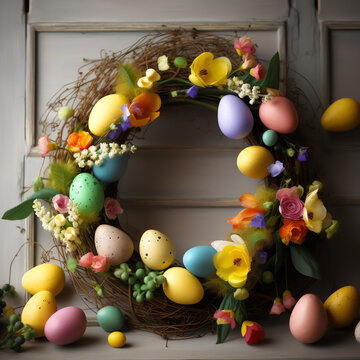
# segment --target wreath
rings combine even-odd
[[[49,167],[34,181],[34,194],[22,204],[8,211],[3,218],[12,219],[24,218],[34,211],[45,229],[51,232],[58,255],[56,259],[67,269],[74,288],[89,307],[101,310],[113,305],[124,311],[133,327],[157,333],[165,338],[197,336],[199,330],[217,330],[217,342],[223,342],[236,323],[241,327],[247,343],[257,343],[265,334],[261,326],[252,321],[268,313],[279,314],[292,307],[307,285],[309,279],[321,277],[316,260],[316,237],[323,231],[329,239],[336,231],[339,225],[330,215],[320,197],[322,185],[310,170],[309,148],[298,144],[296,133],[298,117],[294,104],[279,91],[280,58],[276,52],[266,67],[255,58],[256,47],[248,36],[237,39],[202,32],[181,30],[147,35],[128,48],[114,53],[103,53],[99,60],[89,61],[80,70],[78,80],[62,89],[52,98],[42,119],[43,133],[38,142],[41,156],[50,158]],[[117,199],[117,182],[126,172],[129,158],[136,155],[136,140],[141,131],[159,117],[162,109],[175,103],[209,107],[216,111],[220,130],[227,138],[245,140],[248,145],[238,155],[237,166],[243,175],[256,179],[265,179],[254,194],[243,193],[238,201],[243,210],[226,221],[233,226],[226,240],[215,241],[207,246],[195,246],[185,253],[182,266],[175,258],[175,244],[159,230],[147,230],[141,237],[138,250],[134,250],[133,239],[121,228],[118,218],[123,211]]]

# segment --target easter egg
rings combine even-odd
[[[267,130],[263,133],[262,138],[263,142],[266,146],[270,147],[275,145],[277,143],[278,139],[278,135],[275,131],[271,130]]]
[[[324,304],[327,313],[329,324],[337,328],[341,328],[346,327],[352,324],[357,316],[359,311],[360,301],[359,293],[357,289],[353,286],[346,286],[339,289],[332,294],[328,297]]]
[[[238,96],[230,95],[225,95],[220,101],[218,107],[218,122],[220,129],[225,136],[232,139],[240,139],[245,137],[251,132],[253,128],[254,122],[253,116],[248,106]]]
[[[303,343],[313,343],[321,339],[325,334],[327,327],[327,317],[325,309],[320,299],[315,294],[304,294],[298,301],[292,311],[289,323],[290,330],[293,336],[299,341]]]
[[[204,290],[199,280],[186,269],[181,267],[172,267],[164,272],[163,276],[164,276],[166,280],[163,284],[163,290],[167,298],[176,303],[184,305],[190,305],[195,304],[201,301],[204,295]]]
[[[175,256],[175,248],[171,240],[167,236],[156,230],[146,230],[143,234],[140,240],[139,246],[139,250],[140,256],[142,260],[146,266],[153,270],[163,270],[170,266],[174,260]]]
[[[351,98],[343,98],[334,102],[326,109],[321,118],[321,124],[324,129],[328,131],[337,132],[342,132],[351,130],[358,126],[360,122],[360,107],[359,103],[355,100]]]
[[[288,134],[294,132],[298,126],[298,116],[295,107],[291,101],[285,97],[278,96],[267,101],[262,103],[259,109],[259,115],[260,119],[265,126],[269,129],[273,130],[281,134]]]
[[[185,268],[191,272],[195,276],[203,278],[209,277],[215,274],[216,270],[213,259],[216,251],[213,247],[209,246],[196,246],[186,251],[183,257],[183,261]]]
[[[61,309],[55,312],[47,321],[45,325],[44,332],[47,339],[51,342],[58,345],[65,345],[70,344],[76,341],[82,337],[86,329],[87,322],[85,314],[83,310],[77,307],[70,306]]]
[[[65,284],[65,276],[64,272],[62,268],[55,264],[49,263],[46,263],[36,266],[29,270],[23,275],[22,280],[22,285],[24,289],[28,292],[33,295],[38,292],[42,290],[47,290],[53,293],[54,296],[58,295],[63,289]]]
[[[126,233],[119,229],[115,227],[110,225],[103,224],[98,226],[95,232],[95,245],[98,255],[107,257],[106,258],[107,263],[114,265],[118,265],[127,261],[132,256],[134,249],[133,241]]]
[[[125,104],[129,105],[129,101],[125,96],[118,94],[112,94],[104,97],[99,100],[92,109],[89,116],[88,126],[91,133],[97,136],[102,136],[106,134],[109,130],[110,125],[116,121],[120,119],[123,114],[121,106]]]
[[[122,329],[124,325],[124,318],[123,314],[120,309],[114,306],[106,306],[102,308],[97,312],[97,320],[102,329],[108,332],[110,332],[117,331]]]
[[[245,175],[251,178],[259,179],[264,178],[270,174],[267,167],[275,162],[273,156],[270,151],[265,148],[261,146],[248,146],[240,152],[237,158],[237,166],[240,171]]]
[[[355,328],[354,333],[355,338],[358,343],[360,343],[360,323],[359,321]]]
[[[126,336],[122,332],[116,331],[110,334],[109,333],[108,340],[109,345],[115,348],[119,348],[124,346],[126,343]]]
[[[103,207],[104,203],[104,191],[100,183],[95,177],[90,174],[86,173],[81,173],[75,177],[70,187],[69,198],[73,201],[78,205],[78,211],[86,213],[96,213],[100,212]]]
[[[107,153],[104,159],[99,166],[95,165],[93,167],[93,172],[95,177],[99,180],[103,182],[109,183],[118,181],[125,173],[127,168],[128,163],[129,155],[125,153],[121,157],[118,153],[111,159]]]
[[[36,337],[40,337],[44,336],[44,328],[47,321],[56,311],[57,307],[54,295],[49,291],[43,290],[38,292],[30,298],[23,309],[21,316],[21,322],[30,326],[38,332]]]

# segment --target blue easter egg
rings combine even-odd
[[[271,130],[267,130],[263,133],[262,138],[262,139],[265,145],[269,147],[273,146],[277,143],[278,139],[278,135],[275,131]]]
[[[204,278],[209,277],[215,274],[216,270],[213,259],[215,254],[216,254],[216,250],[210,246],[197,246],[190,249],[184,254],[183,259],[183,263],[186,269],[194,275],[198,277]]]
[[[130,156],[126,153],[122,155],[116,154],[112,159],[107,154],[104,159],[99,166],[95,165],[93,166],[93,170],[94,176],[98,179],[103,182],[109,183],[118,181],[126,172],[129,157]]]
[[[226,95],[219,101],[218,112],[218,122],[220,129],[225,136],[232,139],[241,139],[249,135],[253,128],[254,122],[253,116],[249,108],[239,97],[232,95]]]

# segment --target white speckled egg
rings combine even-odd
[[[139,250],[141,258],[145,265],[154,270],[163,270],[167,268],[171,265],[174,260],[175,256],[175,248],[172,242],[167,236],[160,232],[156,230],[146,230],[143,234],[140,240],[139,246]]]
[[[134,246],[132,240],[126,233],[119,229],[115,227],[110,225],[103,224],[98,226],[95,232],[95,245],[98,255],[106,257],[108,263],[112,265],[118,265],[125,262],[129,260],[132,255],[134,250]]]

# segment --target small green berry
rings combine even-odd
[[[165,281],[165,277],[162,275],[158,275],[156,278],[156,282],[159,284],[163,284]]]
[[[262,275],[262,279],[264,283],[269,284],[273,282],[274,280],[273,273],[270,271],[264,271]]]
[[[140,268],[136,270],[135,276],[139,279],[140,279],[144,278],[145,274],[145,271],[141,268]]]
[[[68,106],[64,106],[59,109],[58,114],[59,119],[65,121],[67,120],[74,115],[74,109]]]
[[[129,277],[128,281],[129,285],[134,285],[136,281],[136,278],[132,276],[130,277]]]
[[[147,275],[154,279],[154,277],[155,279],[157,275],[156,272],[153,271],[151,272]]]
[[[143,294],[140,294],[136,296],[136,302],[141,303],[144,301],[144,298]]]
[[[17,336],[15,339],[15,344],[18,345],[22,345],[25,341],[24,337],[20,336]]]
[[[153,281],[149,281],[147,284],[147,289],[151,291],[154,291],[156,286],[155,287],[155,282]]]
[[[147,275],[147,276],[144,277],[144,283],[146,283],[152,280],[152,278],[151,277]]]
[[[21,321],[17,321],[14,325],[14,331],[18,331],[19,330],[23,327],[23,323]]]
[[[135,283],[133,287],[135,291],[136,290],[140,290],[141,285],[139,283]]]
[[[176,57],[174,60],[174,65],[179,68],[186,68],[187,64],[187,60],[183,57]]]
[[[148,289],[148,285],[147,284],[143,284],[143,286],[142,284],[140,290],[143,291],[147,291]]]
[[[148,300],[152,300],[154,297],[154,293],[151,291],[147,291],[145,295],[146,299]]]
[[[127,281],[129,277],[129,274],[126,272],[123,272],[120,277],[122,279],[120,280]]]
[[[8,325],[7,327],[7,331],[8,333],[12,333],[13,331],[13,326],[12,325]]]

